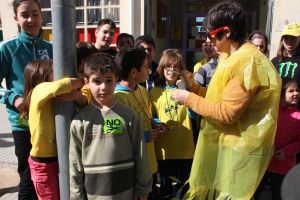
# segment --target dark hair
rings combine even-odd
[[[97,27],[98,29],[102,27],[103,25],[108,24],[114,29],[116,29],[116,25],[113,20],[109,19],[102,19],[98,22]]]
[[[134,39],[133,35],[126,33],[120,33],[117,38],[117,39],[116,43],[118,47],[119,45],[119,41],[123,38],[130,38],[132,41],[134,45]]]
[[[281,80],[282,80],[281,95],[283,97],[284,97],[287,89],[291,83],[296,83],[298,82],[294,79],[290,77],[282,77]]]
[[[224,26],[228,26],[230,28],[231,32],[230,36],[231,37],[227,38],[240,43],[243,43],[246,37],[246,17],[245,13],[243,9],[239,3],[235,1],[224,1],[226,2],[221,2],[215,5],[210,9],[203,22],[204,27],[209,31],[211,31],[219,28]]]
[[[92,75],[96,73],[99,73],[104,74],[108,72],[111,72],[117,76],[118,74],[118,68],[116,63],[114,59],[111,55],[107,53],[99,52],[100,53],[95,53],[89,56],[85,62],[84,67],[84,74],[86,78],[88,78]]]
[[[83,69],[80,68],[80,67],[87,58],[94,53],[97,53],[98,51],[94,46],[94,45],[88,42],[80,42],[78,43],[77,44],[77,72],[82,73],[83,73]]]
[[[15,15],[17,15],[17,10],[21,3],[27,1],[32,1],[37,4],[40,10],[41,10],[41,5],[39,1],[40,0],[14,0],[12,4],[13,4],[13,10]]]
[[[53,64],[52,60],[42,59],[44,60],[36,60],[31,62],[27,64],[24,70],[24,110],[21,114],[23,118],[28,119],[29,108],[31,95],[34,88],[34,87],[43,82],[47,82],[52,81],[50,77],[53,77]]]
[[[17,15],[17,10],[19,6],[20,6],[22,2],[28,1],[32,1],[37,4],[38,7],[41,12],[41,5],[39,1],[40,0],[14,0],[12,4],[13,6],[13,10],[16,17]],[[19,24],[18,25],[18,31],[21,32],[21,28]]]
[[[134,46],[140,47],[141,45],[141,43],[145,43],[150,45],[153,46],[154,50],[155,48],[155,42],[153,38],[151,36],[147,35],[143,35],[138,37],[137,36],[135,43],[136,45]]]
[[[158,65],[157,70],[158,73],[160,78],[162,79],[166,79],[164,77],[164,68],[172,65],[176,65],[182,68],[181,69],[181,70],[186,69],[186,67],[183,58],[182,51],[178,49],[166,49],[168,50],[164,50],[161,56],[161,58]]]
[[[120,51],[117,55],[116,58],[116,62],[117,62],[120,69],[120,78],[123,80],[127,80],[132,69],[135,68],[136,68],[139,72],[146,58],[147,58],[147,54],[146,53],[142,48],[136,47],[131,47],[129,48],[125,48]]]
[[[259,38],[263,39],[265,42],[265,49],[263,53],[267,53],[268,51],[268,40],[267,36],[262,32],[257,30],[249,34],[248,39],[249,41],[253,41],[254,39]]]
[[[283,61],[288,57],[286,49],[284,47],[283,43],[283,39],[285,35],[283,37],[282,35],[279,43],[279,46],[277,52],[277,57],[279,58],[279,62],[282,62]],[[300,42],[297,48],[296,55],[300,55]],[[293,37],[292,35],[291,37]]]

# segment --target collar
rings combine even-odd
[[[22,31],[21,33],[20,31],[19,37],[21,41],[25,43],[29,43],[33,44],[34,43],[38,45],[42,40],[42,30],[39,35],[35,37],[29,36],[26,32]]]
[[[116,87],[115,88],[116,91],[133,91],[135,90],[140,86],[136,85],[136,86],[134,90],[133,90],[130,88],[125,86],[120,83],[117,83]]]
[[[167,86],[162,86],[162,88],[168,89],[172,89],[176,88],[176,85],[171,86],[165,85]]]

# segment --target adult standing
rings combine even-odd
[[[190,188],[183,199],[229,199],[250,200],[262,177],[272,156],[272,152],[276,127],[281,84],[280,77],[269,60],[253,45],[245,42],[246,32],[246,19],[244,9],[235,1],[226,1],[217,4],[211,8],[204,21],[204,25],[208,33],[208,37],[216,47],[221,54],[218,66],[207,90],[193,82],[192,73],[184,70],[183,74],[191,91],[181,90],[176,91],[171,95],[177,102],[185,105],[202,116],[201,128],[195,152],[194,160],[189,181]]]

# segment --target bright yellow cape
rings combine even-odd
[[[266,169],[272,155],[274,137],[276,129],[277,117],[281,85],[281,81],[271,62],[252,45],[245,44],[229,57],[225,55],[221,57],[219,64],[209,86],[205,99],[212,102],[217,102],[222,101],[227,83],[233,78],[239,78],[240,82],[250,93],[253,91],[253,96],[250,103],[235,123],[229,125],[221,123],[211,119],[203,118],[201,124],[201,128],[197,145],[195,152],[194,160],[189,181],[190,188],[183,199],[206,200],[221,199],[248,200],[252,197]]]

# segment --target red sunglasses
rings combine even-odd
[[[218,28],[207,33],[207,37],[210,39],[213,39],[216,35],[217,34],[227,28],[229,29],[229,27],[227,26],[223,26],[219,28]]]

